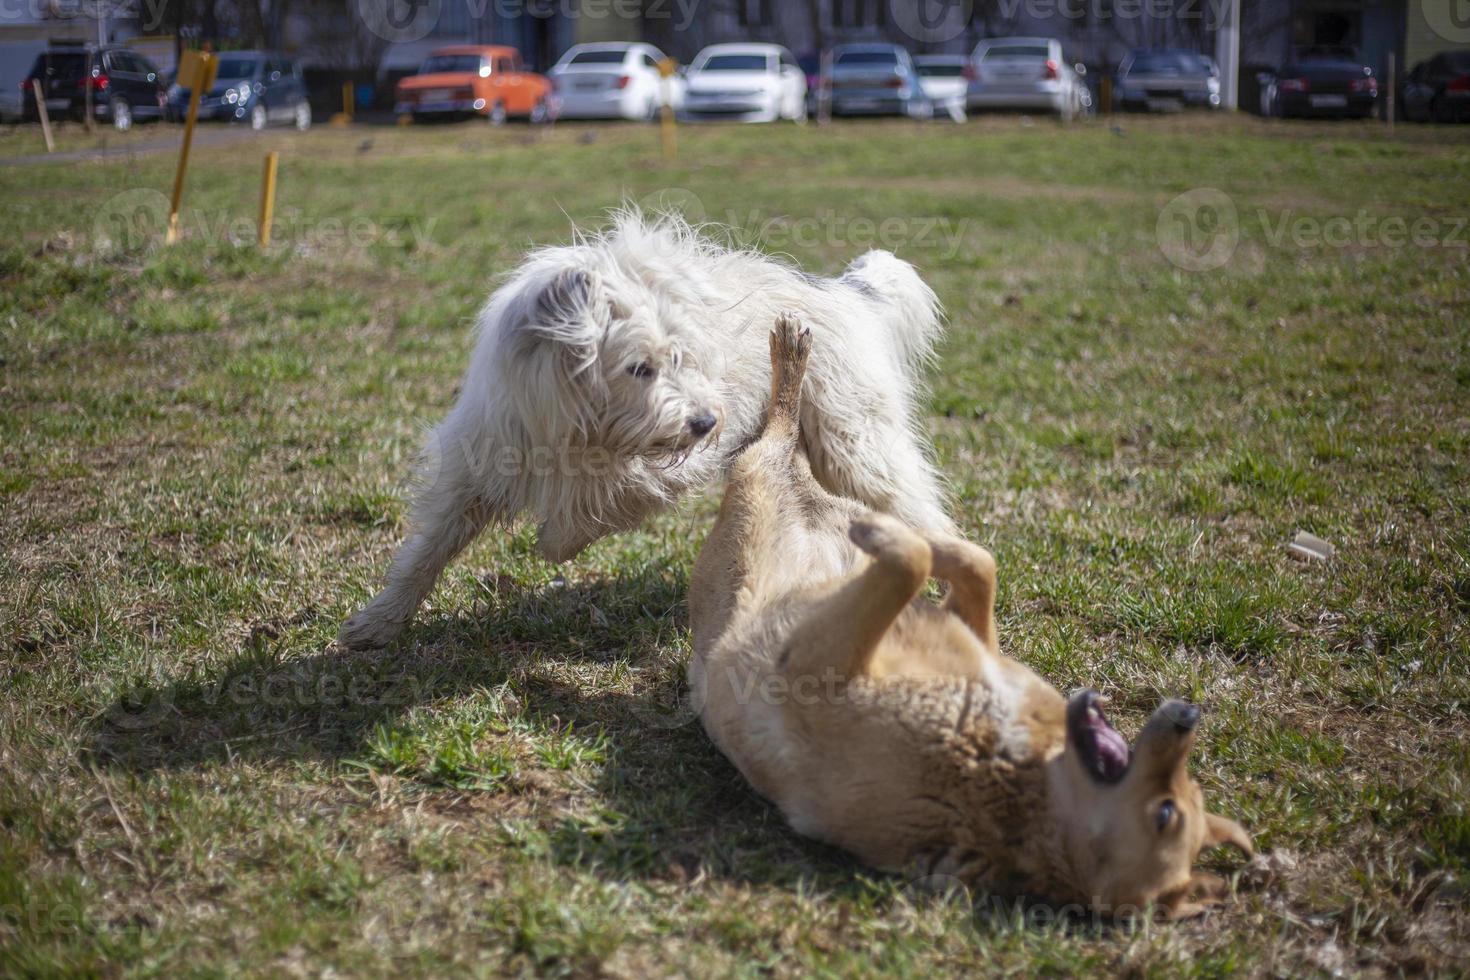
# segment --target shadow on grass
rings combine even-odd
[[[397,646],[379,651],[324,650],[290,654],[290,636],[259,628],[231,661],[216,669],[158,682],[136,681],[94,721],[88,750],[100,762],[140,773],[195,769],[242,760],[266,763],[311,760],[356,764],[366,759],[385,772],[382,744],[399,732],[443,725],[470,731],[470,747],[516,726],[536,744],[551,747],[572,733],[592,737],[601,732],[604,756],[595,785],[596,816],[567,819],[561,807],[534,807],[526,839],[506,841],[609,878],[688,880],[702,874],[789,886],[803,880],[829,890],[867,889],[852,862],[838,851],[798,838],[712,745],[689,706],[684,681],[685,572],[652,566],[634,574],[530,591],[488,586],[477,608],[459,615],[424,618]],[[514,763],[508,777],[477,784],[446,782],[453,795],[526,793]],[[463,771],[473,781],[476,767],[472,758]],[[420,705],[436,711],[407,718]]]

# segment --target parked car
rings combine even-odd
[[[918,72],[908,51],[898,45],[869,43],[838,45],[833,49],[831,67],[831,110],[834,115],[904,115],[915,118],[930,118],[933,114],[933,104],[925,93]]]
[[[1402,91],[1401,104],[1404,118],[1412,121],[1457,122],[1470,121],[1470,50],[1442,52],[1415,66],[1405,79]]]
[[[1073,67],[1065,62],[1059,40],[1044,38],[1011,37],[990,39],[979,42],[971,55],[972,77],[969,83],[968,104],[970,109],[1017,109],[1049,112],[1069,121],[1085,110],[1084,87]]]
[[[924,92],[934,106],[936,111],[946,112],[956,121],[964,121],[970,81],[973,75],[971,64],[967,55],[915,55],[914,60]]]
[[[1132,52],[1122,61],[1115,75],[1113,97],[1119,107],[1126,110],[1147,111],[1173,111],[1194,107],[1217,109],[1221,107],[1220,71],[1212,59],[1194,52],[1174,49],[1144,49]]]
[[[658,66],[665,56],[659,49],[647,43],[581,43],[570,48],[548,73],[558,104],[558,118],[619,118],[637,120],[651,120],[657,117],[664,101],[664,86],[668,86],[670,103],[677,110],[683,102],[684,79],[676,74],[665,83]]]
[[[525,117],[535,124],[549,121],[554,114],[552,85],[545,76],[524,69],[519,52],[514,47],[494,45],[457,45],[434,49],[420,66],[417,73],[401,79],[396,89],[395,112],[420,120],[482,116],[494,125],[501,125],[512,117]]]
[[[809,52],[797,57],[798,65],[804,74],[807,85],[806,103],[809,116],[818,113],[818,101],[820,96],[822,64],[822,57],[819,53]]]
[[[688,85],[681,117],[692,121],[722,119],[755,122],[771,122],[783,119],[802,121],[807,115],[805,72],[786,48],[771,44],[715,44],[702,50],[696,57],[687,75]]]
[[[198,119],[248,123],[252,129],[262,130],[272,123],[288,123],[300,130],[310,128],[312,115],[299,64],[283,54],[267,51],[231,51],[218,54],[218,67],[214,85],[200,96]],[[187,115],[191,94],[189,89],[175,84],[169,88],[170,114],[178,120]]]
[[[54,118],[70,117],[80,119],[85,117],[89,87],[93,118],[110,122],[118,131],[126,131],[137,121],[162,119],[166,114],[166,93],[157,68],[145,57],[125,47],[111,46],[73,45],[52,47],[38,55],[22,87],[24,100],[23,117],[34,122],[38,116],[33,80],[39,80],[48,115]]]
[[[1282,66],[1266,84],[1262,100],[1264,114],[1282,117],[1347,116],[1367,118],[1377,110],[1378,82],[1372,71],[1349,49],[1318,50],[1307,49],[1299,52],[1292,61]]]

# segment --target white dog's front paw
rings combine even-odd
[[[375,615],[371,606],[350,617],[342,624],[337,637],[338,644],[349,649],[375,649],[386,647],[402,633],[406,623]]]

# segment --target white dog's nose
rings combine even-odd
[[[691,418],[688,423],[689,430],[697,437],[703,437],[712,431],[717,426],[717,420],[714,414],[706,411]]]

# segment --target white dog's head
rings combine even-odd
[[[602,449],[615,457],[675,461],[718,432],[724,412],[712,381],[708,353],[700,350],[700,331],[680,328],[691,314],[672,308],[670,299],[614,267],[598,272],[575,262],[576,249],[567,249],[558,264],[548,263],[514,291],[518,308],[507,317],[511,324],[509,369],[518,373],[510,387],[523,423],[536,443],[557,449],[572,445]]]

